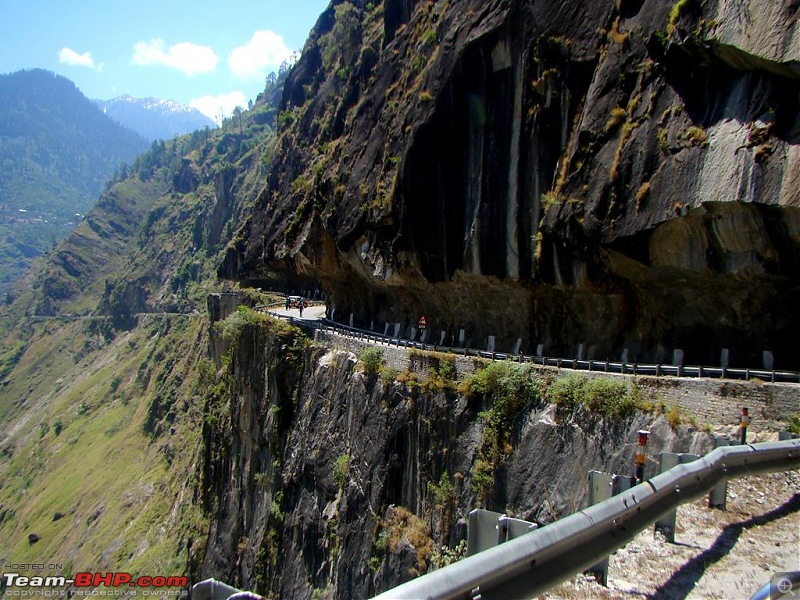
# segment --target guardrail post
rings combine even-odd
[[[727,495],[728,481],[724,479],[711,489],[708,499],[709,508],[714,508],[722,510],[725,510],[727,505]],[[729,440],[718,438],[716,441],[715,447],[723,447],[729,445]]]
[[[498,520],[497,528],[498,532],[498,544],[511,540],[526,534],[538,528],[538,524],[502,515]]]
[[[535,523],[509,517],[503,514],[482,509],[474,509],[469,514],[468,523],[467,556],[473,555],[526,534],[537,528]]]
[[[589,471],[589,506],[594,505],[611,497],[614,475],[598,471]],[[609,557],[607,556],[587,570],[587,572],[593,574],[597,582],[607,587],[608,577]]]
[[[469,512],[468,525],[467,556],[471,556],[482,551],[495,546],[497,543],[497,521],[503,514],[481,509],[476,509]]]
[[[637,484],[635,478],[606,473],[594,470],[589,472],[589,506],[593,505],[626,491]],[[606,557],[591,567],[586,572],[594,575],[597,582],[604,586],[608,585],[608,578],[609,556]]]
[[[684,360],[684,350],[677,348],[673,350],[673,359],[672,363],[677,367],[677,376],[680,377],[682,376],[682,368]]]
[[[659,472],[663,473],[680,464],[688,463],[698,459],[699,455],[684,453],[678,453],[660,452],[659,468]],[[654,527],[654,531],[661,532],[669,543],[675,543],[675,530],[677,515],[677,509],[674,509],[655,522]]]

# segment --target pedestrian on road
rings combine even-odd
[[[301,302],[299,304],[299,316],[302,317],[304,304],[305,303]]]
[[[290,300],[288,296],[287,295],[285,302],[285,310],[287,310],[288,311],[290,307]]]

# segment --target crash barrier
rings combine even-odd
[[[790,383],[800,383],[800,372],[781,370],[761,370],[757,369],[634,363],[580,359],[558,358],[497,352],[461,347],[444,346],[384,335],[352,327],[323,318],[316,327],[370,343],[395,347],[447,353],[462,356],[470,356],[495,360],[508,360],[564,369],[593,371],[629,375],[647,375],[659,377],[664,376],[745,380],[757,379],[762,381]]]
[[[794,571],[792,572],[780,573],[773,576],[768,583],[754,593],[749,600],[775,600],[779,599],[790,600],[797,597],[800,592],[800,571]]]
[[[446,353],[462,356],[470,356],[494,360],[508,360],[564,369],[581,370],[629,375],[665,376],[743,380],[757,379],[761,381],[792,383],[800,383],[800,372],[781,370],[762,370],[758,369],[635,363],[546,357],[481,350],[463,347],[445,346],[380,334],[370,331],[348,326],[328,319],[311,320],[279,314],[271,309],[279,308],[281,304],[255,306],[255,310],[309,329],[321,329],[373,344]],[[309,306],[325,304],[322,302],[312,302]]]
[[[702,496],[721,481],[752,474],[788,470],[800,467],[800,440],[791,440],[717,448],[704,457],[688,463],[680,464],[617,495],[553,523],[430,573],[376,596],[376,600],[407,598],[449,599],[479,597],[483,600],[534,597],[573,575],[590,567],[624,545],[655,521],[681,504]]]

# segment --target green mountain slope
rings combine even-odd
[[[145,139],[106,116],[67,79],[44,70],[28,70],[0,76],[0,292],[29,265],[31,259],[47,251],[73,227],[90,208],[102,191],[105,182],[123,162],[129,162],[148,147]]]
[[[156,145],[136,160],[125,177],[116,177],[83,222],[44,259],[34,273],[17,287],[17,299],[0,313],[0,512],[0,561],[4,564],[49,562],[63,565],[62,574],[91,569],[184,574],[199,540],[205,540],[206,516],[193,507],[202,416],[208,393],[215,388],[215,369],[208,359],[207,293],[220,287],[214,270],[242,215],[254,201],[272,154],[274,108],[260,102],[252,110],[214,132],[204,131]]]

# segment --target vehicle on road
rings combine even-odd
[[[304,298],[300,296],[288,296],[288,302],[289,300],[288,308],[308,308],[308,301]]]

